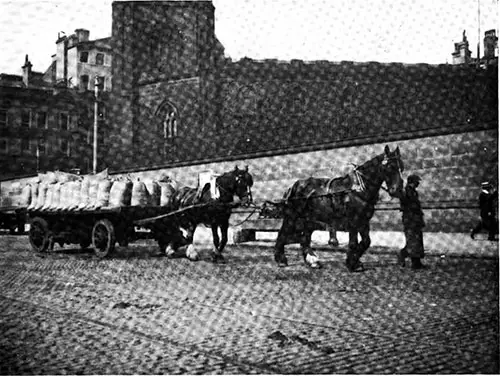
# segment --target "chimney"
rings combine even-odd
[[[62,80],[65,84],[67,81],[67,67],[68,59],[67,61],[68,39],[67,35],[60,35],[65,33],[60,31],[58,34],[58,38],[56,42],[57,49],[56,56],[56,81],[59,82]]]
[[[25,63],[23,67],[22,66],[23,76],[23,83],[26,85],[24,86],[29,86],[32,70],[32,65],[29,59],[27,54],[25,57]]]
[[[88,30],[80,28],[75,30],[75,33],[77,37],[78,42],[85,42],[89,40],[89,30]]]
[[[495,29],[493,29],[485,32],[484,43],[484,58],[488,59],[492,59],[495,58],[495,54],[498,43],[498,36],[497,38]]]

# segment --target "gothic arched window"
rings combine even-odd
[[[179,128],[179,117],[178,112],[175,106],[169,102],[164,102],[158,109],[155,115],[157,120],[158,149],[166,153],[175,145],[175,141],[178,136]]]

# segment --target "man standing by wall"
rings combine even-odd
[[[403,267],[405,266],[405,258],[410,257],[412,262],[411,267],[413,269],[421,269],[425,266],[421,263],[421,259],[425,256],[424,251],[422,230],[425,225],[423,213],[416,189],[420,182],[421,178],[417,175],[410,175],[407,179],[405,191],[400,201],[401,205],[402,215],[406,244],[404,248],[400,251],[398,259],[399,264]]]
[[[474,239],[475,234],[479,233],[482,229],[486,229],[488,232],[488,240],[495,240],[495,234],[496,234],[498,225],[497,224],[495,212],[495,202],[498,198],[498,192],[494,190],[492,184],[488,182],[483,182],[481,185],[481,192],[479,196],[480,216],[481,218],[477,226],[472,230],[471,234],[471,238]]]

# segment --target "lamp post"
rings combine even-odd
[[[94,110],[94,116],[93,139],[93,173],[96,174],[97,172],[97,146],[98,124],[98,117],[99,92],[100,80],[98,76],[96,76],[95,79],[95,87]]]

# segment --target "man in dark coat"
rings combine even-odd
[[[480,216],[481,218],[477,226],[472,230],[471,234],[471,238],[474,239],[475,234],[479,233],[483,229],[488,230],[488,240],[495,240],[495,235],[497,231],[497,224],[495,210],[495,204],[498,199],[498,192],[494,190],[492,184],[488,182],[483,182],[481,186],[481,192],[479,196]]]
[[[425,225],[423,213],[416,188],[418,187],[421,179],[418,175],[410,175],[407,179],[405,190],[400,200],[404,230],[406,241],[405,247],[400,251],[398,259],[400,265],[404,267],[406,258],[410,257],[412,262],[411,267],[414,269],[421,269],[425,266],[421,263],[421,259],[425,256],[424,251],[422,230]]]

